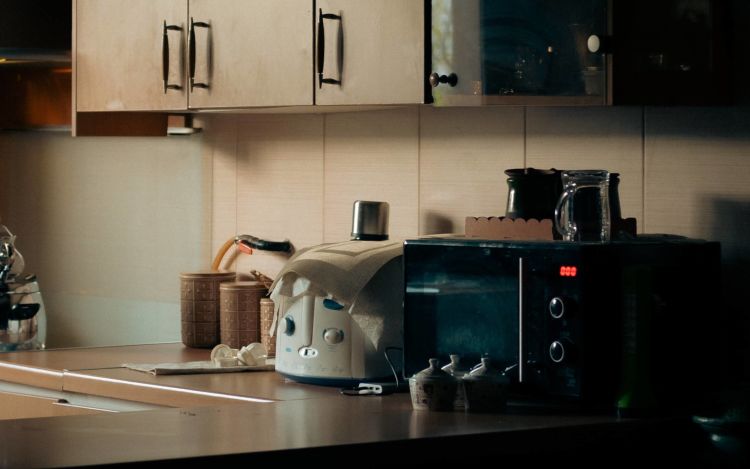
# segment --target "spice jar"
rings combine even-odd
[[[431,410],[440,411],[453,409],[457,386],[457,381],[447,373],[439,368],[439,360],[432,357],[429,361],[429,367],[417,373],[409,379],[409,384],[412,403],[414,408],[420,410]]]
[[[463,366],[460,360],[460,356],[456,354],[451,354],[450,357],[451,362],[441,368],[444,371],[454,378],[457,382],[457,388],[454,403],[454,410],[465,410],[465,392],[464,388],[461,384],[461,380],[469,371],[469,369]]]
[[[505,376],[503,372],[495,368],[489,358],[483,357],[481,360],[481,365],[463,377],[462,382],[466,396],[466,410],[472,412],[499,412],[504,410],[506,405],[509,383],[509,379]]]

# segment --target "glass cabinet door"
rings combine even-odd
[[[434,104],[439,105],[506,104],[607,104],[606,56],[601,53],[601,41],[607,34],[607,0],[431,0],[431,27],[432,45],[430,82]]]

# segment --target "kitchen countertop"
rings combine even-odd
[[[604,456],[614,465],[657,451],[650,460],[687,458],[684,444],[700,437],[684,419],[619,419],[613,415],[548,412],[512,406],[507,414],[413,411],[408,393],[383,396],[343,396],[335,389],[288,382],[275,372],[252,372],[200,375],[158,376],[117,367],[123,362],[149,362],[206,360],[209,350],[188,349],[180,344],[9,353],[0,356],[0,380],[23,384],[45,375],[35,386],[55,385],[66,391],[179,406],[174,408],[138,412],[0,421],[2,440],[0,465],[38,467],[169,461],[179,459],[218,462],[295,462],[315,458],[332,463],[370,467],[411,461],[464,462],[478,451],[505,461],[551,461],[563,457],[602,462]]]

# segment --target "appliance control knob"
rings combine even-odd
[[[323,337],[325,342],[330,345],[334,345],[342,342],[344,338],[344,334],[341,330],[334,328],[326,328],[323,333]]]
[[[553,341],[549,348],[549,355],[551,360],[556,363],[561,363],[566,357],[566,346],[560,341]]]
[[[295,330],[295,324],[293,318],[290,316],[286,316],[282,319],[281,328],[282,332],[288,336],[293,335]]]
[[[548,305],[548,309],[550,314],[552,318],[557,319],[561,319],[566,313],[570,313],[571,309],[572,309],[573,301],[569,299],[564,299],[561,297],[555,297],[550,300]]]

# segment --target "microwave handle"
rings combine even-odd
[[[519,256],[518,263],[518,309],[518,382],[523,384],[524,372],[524,357],[523,312],[524,305],[523,302],[524,294],[523,290],[524,284],[524,271],[523,258]]]

